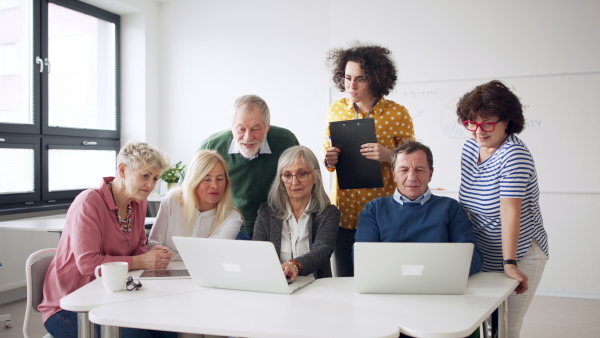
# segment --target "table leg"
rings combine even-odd
[[[96,338],[97,334],[96,336],[95,324],[89,321],[88,314],[87,312],[78,312],[78,337],[81,338]]]
[[[498,338],[506,338],[508,329],[507,326],[508,325],[507,320],[507,299],[505,299],[500,305],[498,308]]]
[[[484,320],[480,326],[480,337],[485,338],[491,338],[491,316]]]
[[[101,338],[108,338],[121,337],[120,327],[102,325],[101,328]]]

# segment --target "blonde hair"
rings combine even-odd
[[[192,230],[192,221],[199,207],[198,197],[195,191],[197,187],[216,165],[221,164],[224,170],[226,181],[226,185],[224,194],[217,204],[215,213],[216,219],[210,232],[207,237],[212,236],[220,227],[225,221],[234,208],[231,189],[231,184],[226,162],[215,150],[199,150],[193,157],[190,163],[187,167],[187,173],[185,179],[180,188],[174,194],[183,207],[185,225],[188,235]]]
[[[124,177],[118,172],[121,170],[120,166],[121,162],[124,166],[124,173],[133,173],[133,171],[139,168],[146,169],[155,168],[160,170],[159,176],[165,169],[170,168],[170,162],[167,156],[165,155],[159,150],[143,142],[129,142],[121,148],[117,156],[117,171],[113,183],[115,185],[123,186],[125,181]]]
[[[141,167],[156,168],[160,170],[161,172],[170,167],[170,162],[167,156],[165,155],[159,150],[146,143],[140,142],[129,142],[121,148],[117,156],[117,164],[124,163],[128,170],[134,170]]]

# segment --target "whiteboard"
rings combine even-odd
[[[597,148],[600,144],[600,73],[577,74],[500,78],[519,98],[523,105],[526,122],[525,129],[518,136],[525,142],[532,154],[535,162],[541,192],[553,193],[600,193],[600,152]],[[413,119],[416,139],[431,148],[434,156],[434,172],[430,188],[451,191],[458,191],[460,184],[460,158],[462,146],[470,134],[457,122],[456,104],[462,95],[476,86],[494,79],[463,80],[425,83],[398,83],[388,98],[406,107]]]

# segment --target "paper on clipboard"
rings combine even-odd
[[[329,126],[331,138],[331,146],[341,149],[336,166],[338,185],[340,189],[349,189],[374,188],[383,187],[383,180],[380,163],[378,161],[367,159],[360,153],[361,145],[367,143],[377,143],[377,138],[375,132],[374,119],[370,118],[330,122]]]

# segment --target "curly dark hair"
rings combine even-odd
[[[363,45],[357,42],[351,48],[347,49],[340,48],[330,50],[327,55],[326,62],[332,69],[332,79],[336,86],[341,92],[345,91],[344,83],[340,79],[344,77],[346,64],[350,61],[360,63],[362,70],[368,81],[371,95],[377,99],[388,94],[394,88],[397,78],[397,71],[394,63],[390,56],[391,52],[389,49],[375,45]]]
[[[457,105],[457,114],[459,122],[473,120],[479,115],[483,118],[487,118],[496,115],[499,119],[508,121],[508,123],[506,131],[508,135],[517,134],[523,131],[525,122],[521,103],[516,95],[510,91],[508,87],[498,80],[494,80],[478,86],[471,91],[466,93],[459,101]]]

